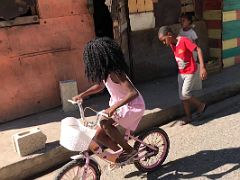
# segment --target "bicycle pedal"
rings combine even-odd
[[[112,166],[109,164],[107,167],[109,171],[114,171],[112,170],[119,169],[121,166],[118,164],[112,164]]]

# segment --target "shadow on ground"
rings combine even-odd
[[[9,130],[20,129],[30,127],[37,126],[53,122],[57,122],[66,117],[65,113],[60,109],[62,108],[57,108],[55,109],[49,110],[44,112],[33,115],[32,115],[19,119],[8,122],[5,123],[0,125],[0,131],[5,131]],[[74,115],[74,112],[73,113]]]
[[[235,114],[240,112],[240,95],[236,95],[223,101],[221,101],[217,103],[208,105],[207,109],[201,117],[195,117],[193,112],[193,120],[190,124],[194,126],[200,126],[210,122],[230,115]],[[179,120],[180,122],[181,120],[181,118],[170,123],[169,127],[173,127],[177,125]]]
[[[59,122],[63,119],[67,117],[74,117],[79,118],[79,112],[77,106],[75,106],[75,111],[67,113],[63,112],[62,107],[60,107],[45,111],[40,113],[34,114],[18,119],[8,122],[0,124],[0,132],[6,131],[9,130],[20,129],[29,127],[38,126],[54,122]],[[94,109],[98,111],[103,110],[101,109],[106,109],[108,101],[107,100],[109,99],[105,98],[104,99],[100,96],[98,96],[94,98],[91,98],[85,101],[83,105],[84,107],[89,106]],[[91,116],[96,115],[90,111],[86,111],[86,116]],[[98,98],[97,102],[101,101],[102,102],[100,105],[95,103],[94,100]]]
[[[240,105],[239,100],[240,102],[240,96],[238,95],[239,96],[234,96],[219,103],[209,106],[203,116],[196,120],[192,122],[192,125],[197,126],[199,126],[214,120],[227,116],[238,113],[240,112]]]
[[[164,165],[156,171],[152,173],[145,174],[141,174],[141,172],[137,171],[131,173],[126,175],[125,178],[129,178],[137,176],[140,178],[146,178],[149,180],[154,180],[158,179],[165,180],[192,179],[191,178],[205,177],[211,179],[219,179],[232,172],[240,169],[240,148],[230,148],[232,149],[211,150],[201,151],[197,153],[168,163]],[[216,173],[212,171],[225,165],[229,165],[233,166],[228,170],[224,172]]]

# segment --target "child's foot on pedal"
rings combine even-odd
[[[130,153],[123,152],[122,155],[121,153],[118,159],[116,161],[117,163],[121,163],[126,161],[134,157],[138,152],[135,150],[134,150]]]

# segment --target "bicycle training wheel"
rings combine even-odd
[[[82,179],[82,174],[83,176],[85,161],[82,159],[78,159],[80,160],[74,160],[65,165],[60,171],[56,177],[55,180],[77,180]],[[90,160],[85,180],[100,180],[101,173],[98,167],[97,163],[92,160]]]
[[[134,162],[134,164],[140,171],[145,172],[150,172],[155,170],[159,168],[165,160],[168,154],[170,145],[169,138],[166,132],[163,130],[159,128],[152,128],[148,130],[147,130],[140,134],[139,139],[145,143],[149,145],[154,146],[157,150],[155,151],[137,141],[136,141],[133,148],[139,152],[138,157],[143,157],[139,160]]]

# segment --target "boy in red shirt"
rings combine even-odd
[[[184,125],[192,121],[192,116],[191,112],[190,105],[194,105],[197,109],[197,114],[200,115],[204,112],[206,108],[206,104],[202,102],[198,99],[197,98],[192,96],[191,93],[193,85],[194,79],[194,73],[195,73],[197,69],[197,65],[195,61],[193,56],[193,52],[196,50],[197,51],[200,65],[200,77],[203,81],[207,78],[207,74],[203,59],[202,51],[201,50],[197,45],[187,38],[182,36],[177,36],[179,37],[174,36],[170,28],[166,26],[164,26],[159,29],[159,40],[168,46],[170,46],[174,54],[178,67],[178,79],[179,93],[179,97],[183,104],[185,113],[186,115],[182,124]]]

